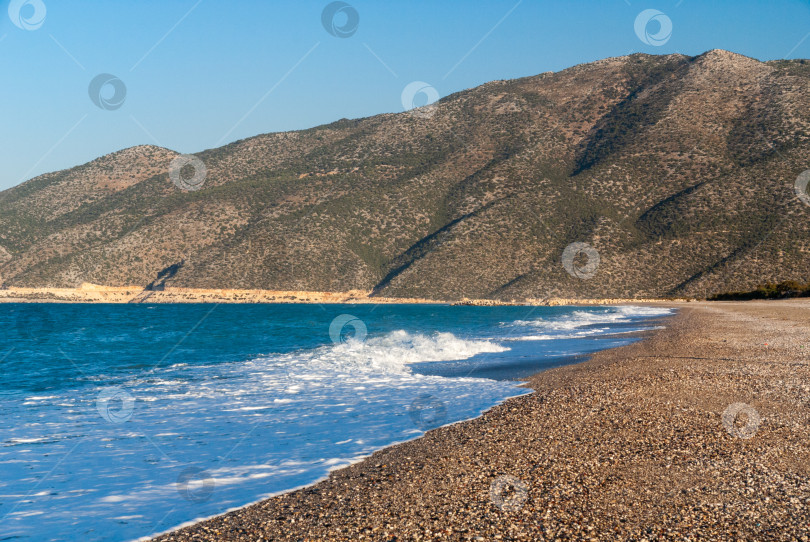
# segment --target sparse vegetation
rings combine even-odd
[[[810,167],[810,74],[804,61],[761,62],[720,50],[695,57],[638,55],[609,59],[551,74],[491,83],[443,98],[430,119],[404,113],[341,121],[301,131],[261,135],[197,154],[209,171],[202,190],[182,193],[168,179],[168,165],[177,153],[153,146],[133,147],[69,170],[44,175],[0,194],[0,273],[6,286],[70,287],[85,282],[109,285],[150,284],[161,270],[184,260],[183,268],[166,280],[166,286],[328,291],[367,290],[389,297],[520,299],[524,298],[701,297],[730,288],[753,289],[763,281],[810,280],[810,208],[796,197],[793,185],[798,174]],[[572,242],[587,242],[600,253],[600,265],[593,278],[583,281],[567,274],[560,263],[562,251]]]
[[[737,300],[774,299],[805,297],[810,297],[810,283],[803,284],[796,281],[784,281],[777,284],[768,283],[757,287],[756,289],[748,291],[737,291],[718,293],[711,296],[707,299],[714,301]]]

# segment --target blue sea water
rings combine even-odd
[[[145,305],[3,304],[0,313],[0,539],[114,541],[139,539],[322,479],[332,469],[347,465],[387,445],[411,439],[434,427],[474,417],[507,398],[530,392],[516,380],[547,368],[580,361],[590,353],[636,340],[631,333],[658,326],[671,310],[653,307],[477,307],[434,305]]]

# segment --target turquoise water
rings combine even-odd
[[[0,367],[2,371],[0,418],[0,540],[129,540],[144,537],[321,479],[332,469],[352,463],[382,447],[418,436],[430,428],[473,417],[507,398],[528,392],[515,380],[549,367],[575,362],[592,352],[630,342],[629,333],[659,325],[667,309],[631,307],[455,307],[440,305],[136,305],[0,304]]]

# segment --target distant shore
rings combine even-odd
[[[695,300],[689,299],[646,299],[624,298],[581,299],[565,298],[534,298],[507,301],[486,299],[441,300],[421,298],[397,298],[372,296],[372,291],[354,290],[343,292],[287,291],[248,289],[205,289],[170,287],[160,290],[149,290],[136,286],[106,286],[86,283],[76,288],[33,288],[13,287],[0,290],[0,302],[125,303],[308,303],[335,304],[345,303],[396,304],[452,304],[482,306],[513,305],[557,306],[564,305],[597,305],[633,303],[681,303]]]
[[[746,303],[702,302],[679,305],[679,313],[644,341],[595,354],[589,361],[541,372],[528,380],[535,393],[508,400],[473,420],[438,428],[415,440],[381,450],[361,462],[337,471],[321,483],[254,504],[159,537],[162,542],[218,540],[639,540],[678,539],[748,540],[805,539],[810,523],[810,453],[808,395],[810,376],[810,304],[806,299]]]

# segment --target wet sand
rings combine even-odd
[[[585,363],[545,371],[528,380],[535,393],[512,399],[473,420],[437,429],[416,440],[387,448],[311,487],[276,497],[162,536],[161,541],[228,540],[810,540],[810,300],[788,301],[679,304],[679,315],[666,320],[666,328],[635,344],[598,353]]]

